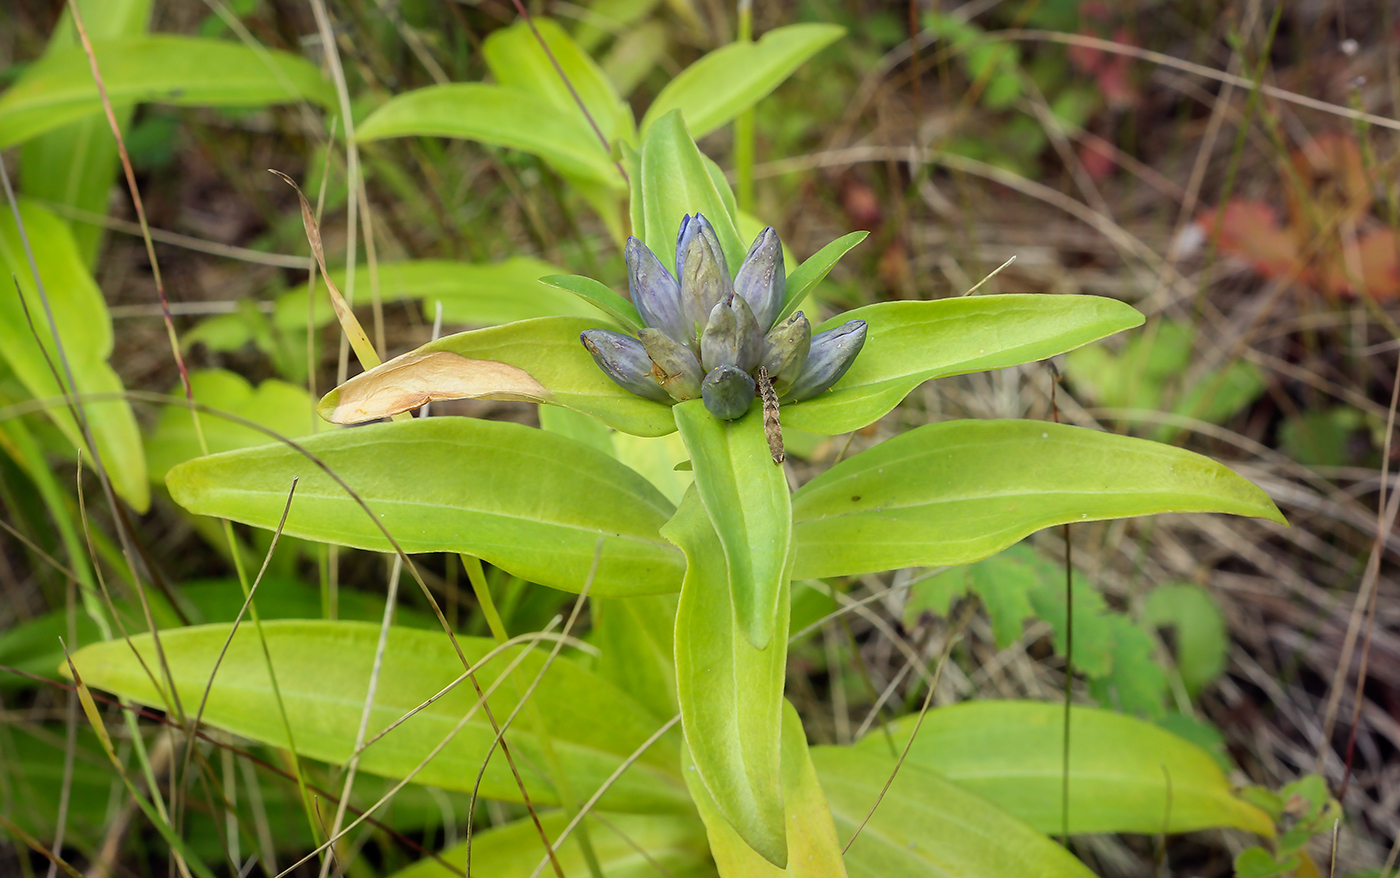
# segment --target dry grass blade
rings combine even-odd
[[[842,854],[847,853],[873,816],[893,783],[909,752],[931,705],[933,697],[944,668],[963,629],[971,617],[975,602],[968,602],[960,613],[948,635],[937,665],[928,683],[926,695],[905,745],[897,760],[895,765],[873,804],[842,849]]]
[[[48,848],[3,814],[0,814],[0,826],[35,852],[49,860],[51,872],[61,869],[73,878],[85,878],[82,874],[58,855],[55,851]]]
[[[290,186],[296,193],[299,201],[305,234],[328,290],[333,307],[345,335],[364,369],[368,370],[380,365],[381,359],[352,310],[330,277],[327,270],[321,236],[312,208],[299,186],[291,177],[275,169],[267,169]]]

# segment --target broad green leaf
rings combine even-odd
[[[725,422],[710,414],[700,399],[685,401],[674,407],[677,426],[691,455],[696,487],[706,512],[723,547],[735,620],[754,648],[761,650],[769,645],[779,614],[778,607],[788,601],[780,595],[789,588],[793,539],[791,498],[783,467],[773,462],[765,433],[761,406],[754,405],[743,418]]]
[[[59,637],[67,638],[67,620],[65,610],[54,610],[0,633],[0,663],[51,679],[65,658]],[[237,579],[191,581],[178,584],[178,601],[192,623],[233,622],[245,600]],[[265,575],[254,598],[261,619],[317,619],[323,614],[319,587],[290,579],[285,580]],[[341,589],[337,598],[337,612],[340,619],[378,622],[383,616],[383,599],[360,591]],[[157,589],[148,589],[147,601],[158,626],[172,628],[181,624],[180,618]],[[142,607],[134,601],[115,601],[114,610],[128,631],[145,631],[146,623]],[[430,613],[400,606],[395,613],[395,624],[437,630],[440,624]],[[66,640],[70,650],[100,640],[99,629],[89,616],[79,610],[77,617],[77,640]],[[0,673],[0,690],[36,687],[38,682],[15,674]]]
[[[587,13],[579,22],[574,34],[577,44],[586,51],[592,52],[611,35],[618,35],[618,40],[625,39],[639,20],[657,6],[660,0],[593,0],[586,4]]]
[[[98,214],[105,214],[118,166],[117,147],[106,118],[100,114],[94,114],[26,142],[21,152],[22,189],[28,197],[46,200]],[[139,35],[147,29],[153,0],[84,0],[80,5],[89,39],[101,41]],[[74,221],[68,224],[87,268],[93,268],[104,232],[101,225]],[[69,9],[64,11],[50,38],[45,55],[63,51],[79,44]],[[126,132],[133,108],[127,107],[115,111],[120,129]]]
[[[501,85],[520,90],[546,100],[561,112],[574,116],[587,127],[587,121],[573,96],[576,92],[604,137],[611,142],[615,137],[631,141],[635,133],[632,112],[597,65],[555,21],[537,15],[528,22],[522,21],[491,34],[482,45],[482,54],[492,74]],[[531,26],[537,30],[553,57],[552,62],[541,46]],[[558,63],[568,81],[564,81],[553,63]]]
[[[416,349],[412,355],[448,352],[473,360],[502,363],[523,371],[544,389],[534,401],[551,403],[588,414],[619,430],[642,436],[663,436],[676,430],[670,406],[640,397],[620,387],[603,373],[580,342],[580,332],[607,322],[566,316],[514,322],[506,325],[450,335]],[[353,395],[358,388],[395,364],[394,360],[353,379],[323,397],[317,409],[326,418],[345,423],[358,422],[352,416],[335,414],[344,394]],[[474,395],[489,397],[485,392]]]
[[[851,878],[978,878],[982,876],[1036,876],[1040,878],[1092,878],[1092,872],[1059,845],[985,799],[910,760],[901,765],[891,786],[881,799],[882,787],[896,769],[896,761],[884,748],[813,747],[811,757],[831,808],[839,837],[846,844],[874,805],[879,802],[870,820],[846,852],[845,863]]]
[[[829,329],[857,318],[868,322],[867,341],[847,373],[830,391],[808,401],[784,406],[783,425],[831,435],[861,428],[887,413],[920,383],[933,378],[1011,366],[1044,359],[1140,324],[1143,316],[1129,306],[1113,299],[1083,296],[1023,295],[994,295],[918,302],[910,301],[878,303],[841,314],[813,330]]]
[[[111,323],[103,296],[85,267],[69,230],[57,216],[21,200],[20,213],[53,314],[78,394],[120,394],[124,389],[120,379],[107,362],[113,347]],[[61,362],[12,212],[0,209],[0,264],[4,265],[8,290],[0,299],[0,354],[29,393],[50,403],[45,410],[64,435],[72,447],[86,447],[79,425],[63,400],[64,391],[55,378],[48,360],[61,370]],[[138,511],[144,511],[150,501],[140,434],[130,407],[121,399],[83,403],[100,456],[116,491]],[[25,315],[26,306],[36,329],[32,333]]]
[[[828,24],[796,24],[771,30],[756,42],[733,42],[707,54],[678,75],[659,93],[646,114],[642,126],[644,133],[669,112],[681,110],[694,137],[702,137],[723,125],[770,93],[808,59],[844,35],[844,28]]]
[[[631,95],[641,83],[668,54],[668,29],[662,22],[653,20],[642,23],[624,32],[614,43],[611,49],[600,60],[601,67],[620,94]]]
[[[708,792],[692,770],[684,772],[687,784],[705,825],[711,853],[722,875],[749,878],[780,878],[787,875],[796,878],[846,878],[846,871],[831,814],[812,763],[801,721],[792,705],[784,701],[781,754],[783,790],[786,808],[787,851],[786,868],[780,868],[761,856],[744,842],[717,809]]]
[[[598,862],[607,878],[652,878],[664,874],[680,878],[708,878],[715,873],[707,855],[704,828],[693,816],[670,815],[610,814],[604,819],[586,818],[585,825]],[[531,819],[524,818],[473,835],[471,865],[473,873],[494,878],[530,878],[545,854],[538,830]],[[466,865],[466,842],[444,850],[439,856],[458,871],[451,871],[435,859],[425,857],[409,867],[393,874],[392,878],[450,878],[461,875]],[[588,866],[578,842],[578,829],[556,854],[565,875],[588,875]],[[555,811],[538,815],[545,833],[553,842],[569,822],[567,813]],[[543,874],[554,874],[547,868]]]
[[[414,260],[378,263],[381,299],[386,302],[408,299],[421,300],[424,316],[431,321],[435,315],[435,302],[442,302],[444,324],[486,326],[545,316],[601,317],[600,311],[572,296],[564,295],[538,282],[541,278],[560,272],[555,265],[528,257],[512,257],[496,263],[472,263],[447,260]],[[309,288],[305,285],[278,298],[274,314],[274,325],[285,331],[306,330]],[[314,314],[316,326],[324,326],[334,320],[334,311],[323,284],[318,281]],[[346,273],[343,269],[331,272],[332,280],[343,290]],[[362,267],[360,305],[368,302],[366,275]]]
[[[314,64],[288,53],[247,47],[234,42],[164,34],[98,42],[93,47],[112,106],[123,107],[138,103],[160,103],[181,106],[257,106],[308,100],[328,106],[334,100],[334,90]],[[8,147],[103,110],[86,52],[79,46],[51,53],[34,64],[17,83],[0,96],[0,148]]]
[[[1172,627],[1177,668],[1188,691],[1194,695],[1221,675],[1226,667],[1229,638],[1226,620],[1208,591],[1195,584],[1181,582],[1160,585],[1148,593],[1140,619],[1147,629]]]
[[[243,376],[224,370],[201,370],[190,373],[190,384],[195,399],[200,403],[256,423],[287,437],[298,437],[326,427],[325,423],[314,415],[314,402],[303,388],[275,379],[267,379],[255,389]],[[151,480],[160,483],[173,466],[202,455],[191,411],[181,404],[164,407],[145,444]],[[199,421],[209,452],[214,453],[268,444],[272,440],[266,433],[210,412],[199,414]],[[183,394],[178,388],[174,391],[183,403]]]
[[[780,757],[789,588],[779,590],[779,614],[773,636],[766,649],[755,649],[736,622],[722,546],[696,492],[692,489],[662,533],[685,552],[687,567],[676,619],[675,660],[678,693],[685,739],[695,770],[719,813],[746,843],[771,863],[785,863],[787,848]]]
[[[644,326],[635,306],[628,300],[597,280],[583,276],[554,274],[540,278],[540,282],[547,287],[572,293],[609,316],[627,331],[634,334]]]
[[[524,579],[570,592],[583,589],[601,540],[602,553],[590,593],[601,596],[668,593],[678,589],[682,574],[681,558],[658,534],[674,507],[644,479],[605,454],[551,433],[510,423],[461,418],[428,418],[327,433],[304,439],[301,447],[350,484],[406,552],[467,552]],[[391,549],[378,527],[345,491],[308,458],[287,446],[273,445],[199,458],[171,469],[166,482],[175,501],[196,514],[215,515],[269,529],[277,527],[293,477],[300,477],[284,533],[294,536],[380,551]]]
[[[595,598],[589,603],[592,616],[592,642],[601,652],[597,665],[597,672],[639,701],[661,720],[669,719],[679,711],[674,664],[674,635],[677,599],[669,594],[612,599]]]
[[[1112,667],[1107,675],[1090,681],[1090,689],[1099,703],[1128,714],[1141,716],[1156,721],[1166,718],[1167,674],[1157,662],[1155,641],[1141,628],[1121,614],[1111,613],[1105,616],[1112,641]],[[1076,659],[1079,647],[1076,642]]]
[[[612,432],[611,439],[614,452],[621,461],[644,476],[674,503],[678,505],[694,481],[692,471],[678,471],[676,466],[689,461],[689,454],[681,437],[676,433],[660,437],[642,437],[620,432]]]
[[[869,235],[868,231],[856,231],[843,236],[827,244],[788,274],[785,302],[777,320],[782,320],[797,310],[806,296],[823,280],[838,261],[848,252],[863,241]]]
[[[379,626],[367,622],[265,621],[261,627],[299,754],[339,765],[351,756],[379,640]],[[549,666],[531,700],[548,729],[555,755],[575,788],[592,793],[659,725],[653,716],[615,687],[562,656]],[[250,624],[235,633],[210,691],[203,721],[213,726],[279,748],[288,744],[258,634]],[[372,737],[463,675],[463,662],[443,632],[390,628],[367,732]],[[361,753],[359,770],[396,779],[406,776],[443,741],[478,700],[470,683],[465,680]],[[678,743],[673,735],[651,746],[600,800],[599,808],[635,812],[683,812],[690,808],[678,777]],[[186,706],[198,704],[230,626],[207,625],[161,631],[160,639],[181,700]],[[165,704],[127,643],[117,640],[87,646],[72,657],[78,672],[87,684],[148,705]],[[417,783],[470,791],[495,733],[480,709],[416,777]],[[534,803],[557,804],[555,789],[540,767],[544,764],[537,736],[527,724],[510,730],[509,743]],[[495,718],[502,722],[544,665],[549,649],[537,646],[488,700]],[[496,644],[487,638],[457,638],[483,690],[488,689],[525,647],[514,647],[483,665],[480,661]],[[486,766],[482,796],[519,802],[521,794],[499,750]],[[150,667],[158,667],[150,635],[133,636],[132,644]]]
[[[1231,827],[1271,836],[1272,823],[1264,812],[1240,799],[1210,754],[1150,723],[1107,710],[1078,706],[1071,708],[1071,747],[1069,785],[1071,834],[1129,832],[1152,834],[1188,832],[1211,827]],[[961,787],[985,798],[1044,833],[1061,831],[1063,704],[1026,701],[975,701],[934,709],[927,714],[904,764],[936,772]],[[883,735],[868,735],[856,748],[871,753],[888,753]],[[911,729],[912,718],[905,718],[891,726],[897,740],[903,741]]]
[[[961,564],[987,557],[1035,531],[1055,524],[1173,512],[1222,512],[1285,521],[1264,492],[1214,460],[1175,447],[1129,437],[1037,421],[966,421],[937,422],[905,433],[841,462],[807,484],[793,496],[798,579],[848,575],[907,567]]]
[[[634,234],[640,231],[643,242],[666,264],[673,262],[678,231],[683,215],[702,213],[713,225],[731,271],[737,271],[748,249],[740,237],[728,204],[732,202],[732,194],[726,199],[708,169],[706,162],[677,111],[657,119],[645,136],[640,151],[640,170],[631,174]]]
[[[357,139],[363,142],[395,137],[434,136],[465,139],[524,151],[538,156],[562,172],[574,174],[618,187],[624,182],[592,130],[582,119],[562,111],[547,100],[515,89],[485,83],[459,83],[424,87],[394,97],[374,111],[357,129]]]

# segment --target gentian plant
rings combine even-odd
[[[463,692],[434,696],[491,653],[492,642],[462,638],[455,650],[419,631],[393,634],[368,729],[357,723],[359,704],[316,695],[378,665],[372,634],[344,623],[263,624],[274,661],[306,684],[281,683],[301,754],[381,774],[466,789],[481,765],[483,795],[565,811],[487,833],[480,856],[525,845],[537,829],[557,841],[585,800],[598,816],[581,855],[595,875],[615,830],[648,840],[675,874],[770,875],[1089,874],[1048,832],[1160,831],[1228,825],[1270,833],[1269,817],[1236,796],[1210,756],[1161,730],[1109,712],[1075,708],[1076,752],[1092,778],[1124,776],[1161,793],[1094,810],[1077,798],[1073,816],[1059,812],[1060,708],[1034,704],[933,710],[927,728],[962,727],[970,740],[1018,740],[984,759],[1016,759],[1025,781],[1005,789],[944,779],[939,747],[912,746],[893,787],[881,788],[896,762],[877,735],[872,746],[809,749],[798,717],[783,696],[793,582],[975,561],[1049,525],[1175,511],[1214,511],[1283,519],[1262,491],[1218,463],[1175,446],[1040,421],[944,421],[909,430],[841,461],[793,492],[772,452],[755,388],[770,381],[786,428],[837,435],[873,424],[928,379],[1038,361],[1142,323],[1141,314],[1119,301],[1087,296],[1003,295],[876,303],[810,327],[798,306],[859,234],[838,240],[786,274],[777,235],[766,228],[744,255],[732,194],[675,111],[654,120],[636,150],[624,149],[630,181],[629,299],[593,279],[555,275],[544,282],[580,295],[598,311],[594,317],[543,317],[446,336],[365,372],[327,394],[318,410],[338,424],[376,420],[448,397],[541,402],[543,428],[457,417],[417,418],[319,434],[293,447],[274,445],[199,458],[171,469],[166,485],[186,509],[310,539],[380,551],[465,553],[531,583],[581,594],[594,601],[596,658],[561,656],[550,665],[514,646],[479,672],[482,687],[516,676],[520,685],[489,697],[499,720],[541,680],[532,715],[505,735],[517,762],[503,769],[492,730]],[[286,747],[256,641],[239,633],[222,676],[214,679],[205,721]],[[88,648],[74,662],[89,682],[153,704],[161,697],[119,645]],[[227,629],[163,635],[186,704],[203,688]],[[641,447],[632,438],[675,434],[681,442]],[[1073,795],[1112,795],[1070,776]],[[374,736],[411,709],[419,711],[381,739]],[[915,728],[911,721],[892,729],[901,746]],[[678,713],[680,733],[652,735]],[[659,262],[676,241],[676,273]],[[282,524],[293,477],[301,480]]]

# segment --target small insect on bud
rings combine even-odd
[[[648,327],[640,331],[641,342],[655,367],[652,371],[652,376],[671,397],[679,402],[700,396],[703,373],[699,362],[689,348],[676,341],[665,333]]]
[[[780,410],[778,396],[764,366],[759,365],[757,385],[762,402],[765,434],[767,438],[771,456],[775,464],[781,465],[785,459],[785,450],[783,442],[779,414]]]

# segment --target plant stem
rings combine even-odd
[[[737,203],[739,210],[752,213],[753,209],[754,194],[753,187],[754,147],[754,109],[750,108],[739,114],[734,120],[734,159],[737,176]],[[752,38],[752,0],[738,0],[738,17],[737,42],[750,42]]]

